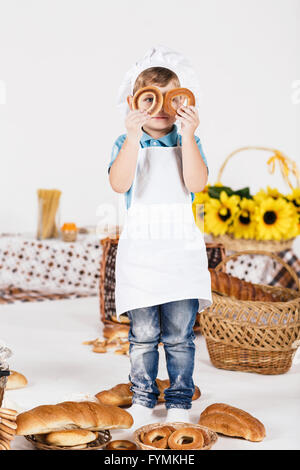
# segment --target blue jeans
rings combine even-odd
[[[190,409],[194,390],[193,374],[195,349],[193,328],[199,304],[198,299],[187,299],[180,301],[174,301],[159,305],[127,311],[130,322],[130,329],[129,334],[131,371],[129,377],[132,384],[133,402],[151,408],[155,406],[159,395],[159,391],[155,381],[157,377],[159,360],[158,346],[159,342],[163,342],[166,358],[167,368],[171,386],[165,390],[166,409],[177,408]]]

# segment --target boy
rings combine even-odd
[[[188,413],[194,391],[193,374],[195,349],[193,327],[197,312],[211,305],[211,286],[205,246],[202,234],[194,222],[191,204],[191,194],[202,191],[207,182],[208,169],[199,138],[193,135],[200,122],[195,107],[180,106],[175,117],[166,113],[163,106],[158,114],[151,118],[146,111],[132,110],[133,95],[129,95],[127,99],[130,110],[125,121],[127,134],[121,135],[115,143],[109,170],[109,179],[113,190],[126,196],[127,218],[119,241],[116,262],[116,311],[118,317],[126,312],[130,320],[130,330],[129,334],[131,370],[129,378],[132,384],[133,404],[129,410],[133,416],[136,425],[145,424],[153,419],[152,410],[156,403],[159,393],[155,380],[158,372],[158,345],[160,341],[164,344],[170,386],[165,392],[166,407],[168,411],[167,421],[189,421]],[[141,87],[152,85],[158,87],[164,96],[168,90],[181,86],[178,77],[172,70],[164,67],[150,67],[140,73],[135,82],[133,94]],[[176,118],[181,122],[181,137],[177,133]],[[171,209],[161,217],[162,206]],[[158,229],[165,229],[164,236]]]

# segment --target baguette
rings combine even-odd
[[[73,429],[86,429],[92,431],[111,429],[127,429],[131,427],[133,423],[133,418],[129,413],[122,409],[115,406],[99,404],[87,401],[83,402],[75,402],[67,401],[53,405],[42,405],[26,412],[22,413],[17,416],[17,435],[21,435],[44,434],[52,432]]]
[[[245,281],[226,273],[218,271],[214,269],[208,268],[211,276],[211,290],[240,300],[263,301],[269,301],[274,302],[282,300],[277,296],[273,295],[269,292],[265,292],[262,288],[249,282]]]
[[[257,442],[262,440],[266,436],[265,427],[260,421],[241,409],[222,403],[217,403],[207,407],[201,414],[198,424],[205,426],[214,431],[228,436],[239,437],[244,438],[244,439]]]
[[[108,404],[122,407],[123,406],[128,406],[132,404],[132,400],[133,392],[130,390],[131,384],[130,382],[125,384],[119,384],[111,388],[112,389],[102,391],[96,394],[95,396],[100,403],[108,405]],[[158,398],[158,403],[165,402],[164,395],[165,389],[169,387],[169,379],[164,380],[156,379],[156,381],[160,394]],[[195,385],[195,391],[192,400],[196,400],[200,397],[201,393],[198,387]]]

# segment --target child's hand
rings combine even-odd
[[[176,117],[181,123],[181,134],[185,136],[194,136],[195,131],[199,125],[200,122],[197,110],[194,106],[181,106],[181,107],[177,109],[177,113]]]
[[[127,131],[127,135],[129,139],[135,140],[139,141],[142,136],[143,130],[142,132],[142,127],[148,119],[152,118],[151,117],[146,111],[134,110],[130,110],[125,120],[125,124]]]

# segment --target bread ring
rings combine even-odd
[[[188,102],[187,101],[187,106],[195,106],[195,97],[193,93],[189,89],[185,88],[175,88],[168,91],[165,96],[164,104],[164,108],[165,112],[171,115],[172,115],[176,116],[177,112],[172,105],[172,100],[177,96],[184,96],[187,98]]]
[[[106,445],[106,450],[137,450],[137,446],[132,442],[128,440],[115,440],[110,442],[109,442],[107,446]]]
[[[167,426],[162,427],[153,429],[145,434],[143,440],[144,444],[155,447],[156,448],[162,449],[166,449],[168,444],[168,439],[171,434],[172,434],[172,430]]]
[[[198,449],[203,447],[204,443],[204,439],[203,435],[201,431],[192,427],[185,427],[178,430],[171,434],[168,440],[168,445],[170,449],[181,450],[185,450]]]
[[[161,92],[158,87],[152,86],[147,86],[137,90],[133,97],[132,106],[134,110],[140,109],[141,103],[141,102],[143,95],[148,94],[153,97],[153,102],[149,109],[147,111],[149,115],[153,116],[157,114],[161,109],[163,105],[163,96]]]

